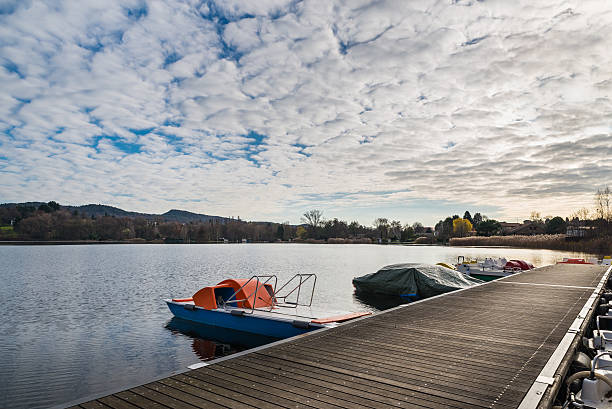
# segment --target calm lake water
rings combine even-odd
[[[189,365],[270,341],[250,335],[243,337],[208,328],[189,325],[173,318],[162,299],[189,296],[204,286],[214,284],[226,278],[248,277],[254,274],[276,274],[281,282],[296,273],[316,273],[318,278],[312,316],[323,316],[356,311],[377,309],[354,298],[351,281],[353,277],[376,271],[384,265],[405,262],[455,262],[459,255],[482,258],[486,256],[524,259],[538,266],[550,264],[564,257],[581,255],[557,251],[483,248],[353,245],[263,244],[238,244],[234,245],[95,245],[73,246],[0,246],[0,297],[3,317],[0,321],[0,407],[37,408],[54,406],[140,384],[185,368]]]

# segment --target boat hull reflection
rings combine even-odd
[[[279,340],[277,338],[260,335],[202,324],[189,321],[174,317],[164,327],[176,334],[181,334],[193,339],[192,346],[193,351],[201,360],[206,361],[228,355],[248,349],[264,345]]]
[[[361,292],[355,292],[353,295],[353,299],[358,302],[364,305],[372,307],[380,311],[386,310],[400,305],[409,303],[417,298],[405,297],[400,297],[384,295],[370,294],[365,294]]]

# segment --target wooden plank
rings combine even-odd
[[[312,399],[305,398],[299,395],[292,394],[281,390],[275,390],[247,379],[231,375],[223,372],[210,369],[210,371],[205,373],[198,371],[198,373],[192,372],[188,374],[198,379],[206,379],[207,382],[220,382],[224,388],[233,389],[235,387],[239,388],[238,390],[249,396],[276,404],[280,406],[291,408],[315,408],[317,403],[313,403]]]
[[[165,385],[171,386],[207,400],[211,402],[210,407],[235,407],[238,409],[251,409],[253,406],[241,402],[227,397],[223,392],[210,387],[204,383],[195,382],[191,378],[181,375],[177,375],[173,377],[160,380],[159,382]],[[188,379],[184,382],[180,381],[184,379]]]
[[[381,378],[389,379],[418,387],[423,387],[431,391],[447,391],[459,396],[468,397],[476,399],[483,403],[495,398],[497,394],[492,390],[479,385],[480,382],[475,382],[471,385],[463,385],[447,379],[438,372],[429,374],[412,372],[413,373],[399,372],[390,370],[382,364],[373,364],[372,362],[356,361],[348,361],[331,354],[312,353],[307,351],[295,349],[291,351],[291,355],[284,355],[283,358],[288,360],[292,357],[299,357],[303,360],[311,361],[317,363],[324,363],[335,368],[341,368],[347,371],[358,374],[369,374]]]
[[[302,350],[309,350],[316,354],[330,353],[347,361],[357,360],[365,364],[370,364],[378,367],[387,368],[391,371],[398,373],[418,373],[422,372],[426,374],[434,372],[438,372],[446,377],[454,378],[458,384],[467,379],[471,384],[475,376],[482,377],[480,384],[484,387],[488,386],[494,387],[511,378],[515,374],[496,372],[486,365],[472,366],[456,360],[453,356],[449,355],[444,358],[437,360],[416,355],[392,355],[388,349],[377,354],[371,350],[352,348],[345,344],[341,347],[336,346],[323,348],[319,346],[304,346]],[[389,356],[395,356],[395,360],[390,360]]]
[[[115,396],[127,402],[144,409],[151,408],[155,409],[160,408],[164,408],[164,405],[157,402],[153,401],[134,392],[130,390],[126,390],[115,394]]]
[[[329,391],[330,395],[352,402],[366,406],[376,408],[386,408],[390,406],[401,407],[405,407],[406,403],[404,399],[391,398],[383,394],[375,394],[368,390],[355,389],[354,387],[349,387],[346,383],[340,383],[334,382],[334,378],[330,376],[322,376],[320,373],[316,378],[306,371],[302,371],[297,368],[291,368],[287,369],[282,366],[269,365],[268,363],[262,363],[260,359],[254,358],[247,358],[242,360],[241,364],[252,369],[256,373],[262,373],[265,377],[268,374],[273,374],[286,379],[289,383],[296,384],[307,385],[315,390],[320,390]],[[449,407],[446,405],[437,405],[433,403],[424,407]],[[416,401],[412,401],[412,405],[418,405]]]
[[[105,397],[99,398],[98,401],[114,409],[137,409],[140,407],[125,400],[113,395],[110,395]]]
[[[130,391],[141,396],[159,404],[168,407],[179,409],[192,409],[191,405],[183,401],[169,396],[159,392],[149,387],[153,384],[149,384],[141,386],[130,389]]]
[[[408,383],[403,379],[399,380],[389,374],[382,374],[382,376],[372,371],[364,370],[363,371],[344,368],[340,365],[333,365],[324,360],[314,360],[309,357],[302,358],[293,354],[288,356],[284,355],[279,357],[296,363],[315,367],[345,374],[395,386],[404,389],[408,393],[419,392],[424,395],[432,395],[451,400],[464,402],[467,405],[471,405],[486,408],[489,406],[489,399],[481,399],[471,396],[465,396],[459,395],[450,390],[440,390],[429,388],[427,382],[419,381],[412,383]],[[265,350],[259,352],[265,354]]]
[[[287,385],[275,379],[270,379],[246,372],[239,369],[237,370],[230,367],[226,367],[223,362],[212,367],[210,369],[218,372],[227,374],[250,381],[250,387],[269,392],[274,395],[283,397],[287,399],[295,399],[304,404],[317,408],[323,408],[336,409],[339,407],[346,407],[340,402],[332,402],[324,395],[318,392],[313,393],[290,385]],[[199,377],[203,375],[198,374]]]
[[[217,382],[213,379],[204,380],[186,375],[176,375],[173,379],[181,382],[186,386],[177,385],[177,387],[198,389],[205,391],[208,395],[221,397],[225,398],[216,402],[230,407],[250,408],[254,407],[259,408],[278,408],[278,405],[272,405],[265,401],[253,397],[238,390],[225,383],[221,383]]]
[[[424,347],[417,348],[398,344],[391,344],[387,338],[382,342],[372,339],[353,339],[345,338],[340,341],[345,345],[353,347],[357,350],[362,349],[366,349],[369,351],[383,351],[391,356],[404,355],[408,357],[419,356],[423,357],[427,356],[433,360],[439,360],[448,359],[449,355],[453,356],[454,361],[461,363],[461,365],[472,366],[487,366],[496,373],[501,373],[514,374],[522,365],[514,360],[506,360],[501,363],[490,361],[492,360],[483,359],[476,347],[470,351],[466,351],[462,349],[451,350],[445,345],[444,349],[427,349]]]
[[[201,408],[223,408],[224,406],[217,404],[196,395],[190,393],[186,390],[183,390],[175,385],[170,385],[160,382],[154,382],[156,383],[147,384],[146,387],[175,399],[186,403],[190,406]]]
[[[240,363],[244,371],[255,375],[260,374],[268,378],[273,378],[282,379],[288,385],[293,385],[314,392],[320,391],[322,393],[347,402],[354,407],[384,408],[389,406],[389,402],[384,404],[378,401],[354,394],[346,389],[327,382],[322,382],[277,368],[259,364],[256,362],[246,360],[242,360]],[[402,403],[393,401],[392,405],[397,406]]]
[[[79,405],[81,408],[86,409],[105,409],[109,408],[108,406],[98,401],[89,401],[91,402],[86,402]]]
[[[431,395],[425,395],[417,392],[411,393],[407,393],[406,389],[383,383],[376,382],[371,380],[322,369],[308,365],[304,365],[285,360],[275,357],[257,354],[257,361],[272,366],[276,365],[282,368],[286,368],[292,372],[307,376],[333,384],[337,384],[349,387],[353,390],[353,393],[365,393],[384,397],[397,400],[402,400],[411,404],[421,403],[427,401],[427,405],[434,407],[440,406],[445,407],[464,408],[465,404],[441,398]]]

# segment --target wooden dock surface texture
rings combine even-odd
[[[519,404],[605,273],[605,267],[591,265],[554,265],[516,275],[480,286],[418,302],[333,328],[301,336],[286,342],[225,359],[207,366],[80,404],[74,407],[131,409],[140,408],[373,408],[406,407],[443,408],[516,408]]]

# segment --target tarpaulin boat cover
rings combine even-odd
[[[455,290],[470,287],[484,282],[480,280],[442,266],[437,265],[410,263],[405,263],[386,266],[374,273],[354,278],[353,283],[357,292],[364,294],[374,294],[396,296],[425,298]]]

